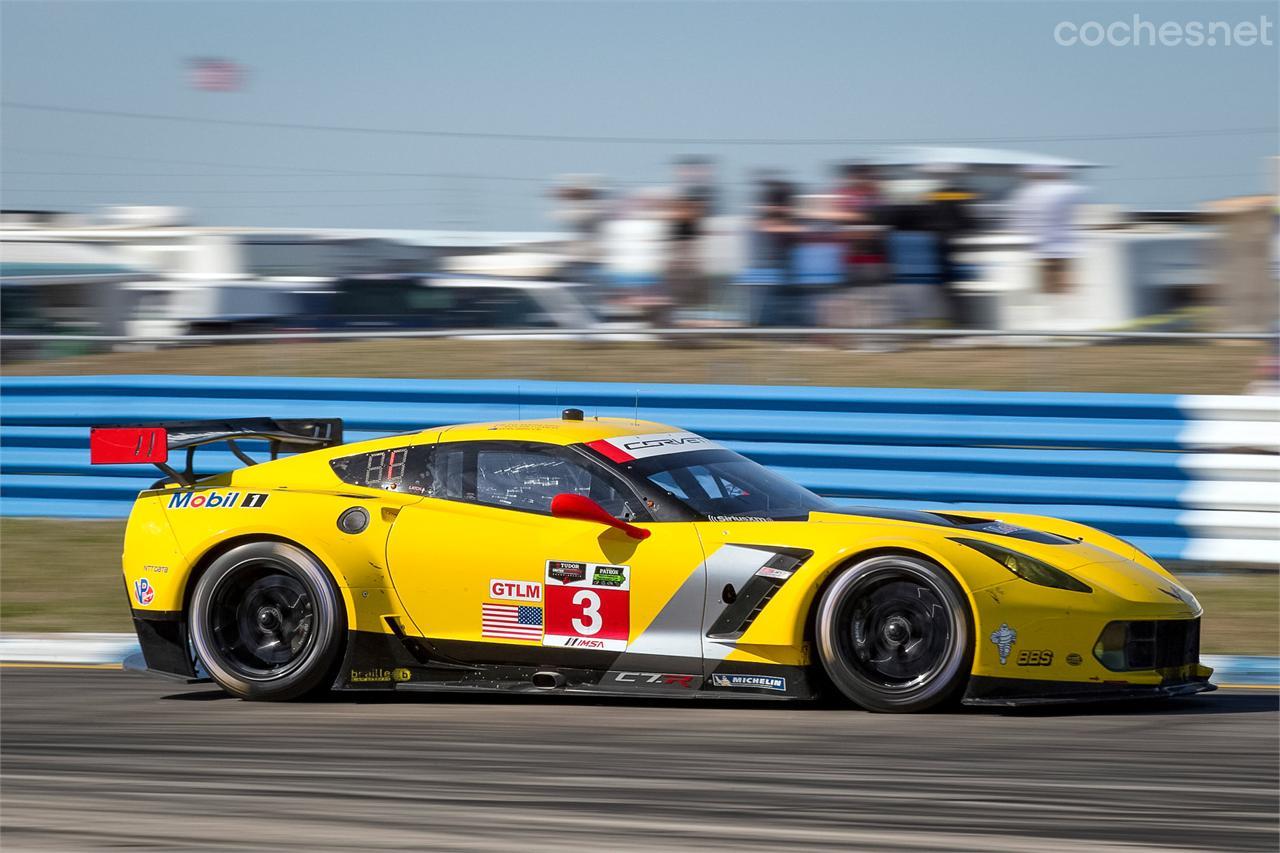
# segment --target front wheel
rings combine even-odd
[[[931,562],[904,554],[869,558],[843,571],[826,589],[819,602],[814,625],[817,652],[830,679],[846,697],[868,710],[879,712],[915,712],[927,710],[955,698],[967,681],[973,654],[971,619],[964,592],[946,570]]]
[[[313,556],[295,546],[277,542],[257,542],[236,547],[215,560],[197,582],[189,608],[192,641],[198,657],[218,684],[233,695],[252,700],[288,700],[329,686],[342,651],[346,620],[343,604],[326,569]]]

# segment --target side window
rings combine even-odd
[[[617,517],[634,520],[648,515],[643,506],[624,486],[566,448],[517,442],[477,442],[439,445],[435,460],[433,481],[437,486],[432,496],[549,514],[552,500],[559,493],[572,493],[589,497]]]
[[[377,451],[339,458],[331,461],[332,470],[342,481],[354,485],[415,494],[429,494],[431,473],[430,458],[433,448],[429,445],[415,445]]]

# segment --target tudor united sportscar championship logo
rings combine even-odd
[[[1002,623],[1001,627],[990,634],[990,641],[997,646],[1001,665],[1005,665],[1011,652],[1012,646],[1016,643],[1017,637],[1017,632],[1006,623]]]
[[[150,604],[154,598],[155,590],[147,578],[140,578],[133,583],[135,597],[139,605],[146,606]]]

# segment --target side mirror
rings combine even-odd
[[[564,518],[594,522],[620,530],[633,539],[642,540],[652,535],[650,530],[637,527],[615,517],[596,502],[584,496],[570,493],[561,493],[554,497],[551,504],[551,513],[553,517]]]

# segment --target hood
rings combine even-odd
[[[851,518],[862,518],[880,520],[891,520],[949,528],[961,533],[982,533],[1013,538],[1045,545],[1069,545],[1078,543],[1082,540],[1006,523],[993,518],[941,512],[893,509],[874,507],[850,507],[824,512],[814,512],[810,514],[810,521],[823,522],[842,521]]]
[[[1126,554],[1119,554],[1101,545],[1088,542],[1082,537],[1071,537],[1039,529],[1012,524],[987,516],[944,512],[891,509],[875,507],[850,507],[837,510],[810,513],[810,521],[820,523],[844,523],[897,521],[906,524],[933,527],[939,536],[947,538],[990,538],[997,543],[1066,570],[1090,563],[1107,562],[1128,558]]]

